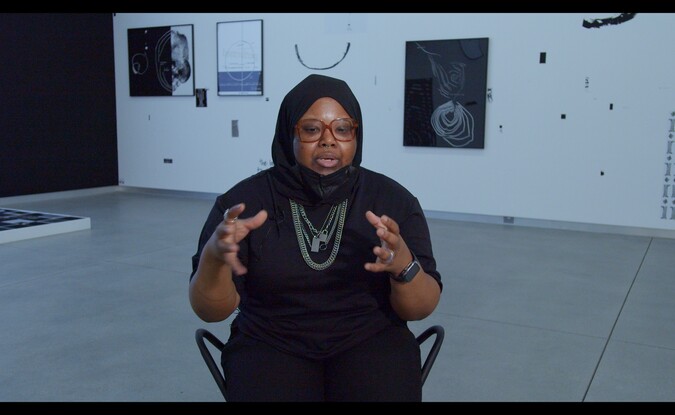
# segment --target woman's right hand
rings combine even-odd
[[[226,210],[222,221],[216,228],[204,249],[211,256],[229,265],[235,275],[241,275],[246,273],[247,269],[240,261],[237,255],[239,248],[239,242],[247,236],[250,231],[259,228],[267,219],[268,215],[265,210],[259,211],[255,216],[244,219],[237,218],[245,209],[245,203],[239,203]]]

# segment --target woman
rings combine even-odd
[[[420,349],[405,321],[424,319],[434,310],[440,298],[441,278],[434,260],[427,223],[417,199],[396,181],[360,166],[363,142],[363,125],[359,103],[345,81],[319,75],[309,75],[286,95],[280,107],[272,149],[274,166],[236,184],[232,189],[218,197],[203,227],[193,265],[190,287],[190,302],[197,315],[206,322],[223,321],[238,309],[221,361],[227,383],[227,401],[421,401]]]

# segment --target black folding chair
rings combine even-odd
[[[227,399],[226,390],[226,381],[219,364],[217,364],[211,352],[206,345],[205,340],[209,341],[220,353],[225,345],[218,338],[206,329],[200,328],[196,330],[195,336],[198,347],[203,358],[220,391],[225,399]],[[444,328],[439,325],[435,325],[428,328],[415,338],[420,346],[433,335],[435,335],[434,341],[423,363],[421,370],[421,377],[423,386],[437,357],[444,339]]]

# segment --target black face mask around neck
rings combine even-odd
[[[349,196],[352,190],[356,173],[358,169],[352,166],[347,166],[335,172],[328,175],[321,175],[306,167],[298,164],[294,167],[301,177],[303,185],[308,197],[308,202],[313,205],[316,204],[327,203],[332,204],[340,202]]]

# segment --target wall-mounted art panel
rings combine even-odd
[[[406,41],[405,93],[404,114],[404,146],[484,148],[488,50],[488,38],[421,41]]]
[[[263,52],[262,47],[263,31],[263,20],[248,20],[244,21],[221,22],[217,23],[218,83],[218,95],[224,96],[231,95],[249,95],[258,96],[263,94]]]
[[[186,25],[138,28],[128,29],[130,96],[194,96],[195,92],[194,71],[194,58],[193,25]]]

